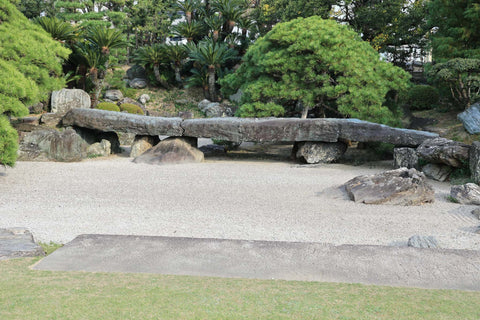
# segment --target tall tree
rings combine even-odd
[[[64,84],[62,73],[61,60],[68,58],[69,50],[62,46],[59,42],[52,39],[49,34],[23,16],[9,0],[0,0],[0,164],[11,166],[15,163],[17,147],[17,135],[15,130],[10,127],[7,117],[14,116],[22,116],[28,113],[27,107],[41,100],[47,99],[49,92],[62,88]]]
[[[450,59],[457,58],[471,58],[480,59],[480,2],[477,0],[430,0],[428,6],[428,22],[433,31],[430,36],[432,43],[433,57],[436,61],[443,62]]]

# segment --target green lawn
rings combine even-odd
[[[0,319],[207,319],[235,319],[244,318],[285,319],[436,319],[480,319],[480,292],[467,292],[447,290],[432,290],[308,282],[252,280],[142,274],[59,272],[36,271],[29,268],[39,258],[23,258],[0,261]]]

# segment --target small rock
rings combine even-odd
[[[480,220],[480,208],[475,208],[477,209],[472,210],[472,212],[471,212],[476,218]]]
[[[89,157],[102,156],[102,157],[107,156],[111,154],[111,142],[105,139],[102,139],[101,142],[98,142],[91,145],[87,148],[87,156]]]
[[[146,105],[147,102],[150,101],[151,98],[150,97],[148,94],[142,94],[138,99],[138,103],[139,101],[142,105]]]
[[[357,177],[348,181],[344,186],[351,200],[368,204],[373,204],[410,205],[420,205],[426,203],[430,203],[434,202],[434,190],[426,181],[425,175],[413,168],[409,169],[405,168],[401,168],[392,170],[373,175],[366,175]]]
[[[295,144],[292,153],[294,154],[295,158],[305,163],[311,164],[320,163],[329,163],[340,159],[347,149],[347,145],[342,142],[299,142]]]
[[[434,180],[442,182],[446,181],[449,177],[451,173],[453,170],[453,168],[447,165],[437,164],[432,164],[430,163],[424,166],[423,166],[421,171],[428,177]]]
[[[45,106],[44,105],[42,102],[38,102],[38,103],[30,107],[29,108],[30,113],[35,114],[39,114],[43,112]]]
[[[129,85],[131,88],[138,89],[142,89],[146,87],[147,87],[147,80],[145,79],[139,78],[135,78],[129,81]]]
[[[35,243],[32,234],[27,229],[23,228],[7,228],[5,229],[0,229],[0,260],[4,260],[13,258],[28,257],[38,256],[45,255],[45,253],[42,248],[42,247]]]
[[[456,201],[461,204],[465,204],[480,205],[480,187],[473,183],[468,183],[464,185],[457,185],[451,187],[450,196]]]
[[[414,235],[408,239],[408,245],[409,247],[422,248],[438,248],[438,243],[436,239],[432,236],[426,236]]]
[[[135,137],[134,141],[131,148],[130,157],[136,158],[160,142],[160,140],[158,136],[140,136],[140,135]]]
[[[154,147],[148,150],[133,160],[136,163],[160,164],[171,163],[181,163],[202,162],[204,159],[204,155],[202,152],[192,145],[188,138],[180,138],[173,137],[163,140]]]
[[[410,148],[405,147],[401,148],[394,148],[394,167],[395,169],[403,167],[405,167],[409,169],[412,168],[418,169],[418,158],[415,148]]]
[[[202,100],[198,105],[198,108],[203,112],[206,107],[210,104],[212,103],[212,102],[206,99]]]
[[[108,99],[112,101],[118,101],[122,99],[123,98],[123,94],[120,90],[116,90],[117,89],[113,90],[107,90],[104,95],[105,99]]]

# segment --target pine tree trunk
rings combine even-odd
[[[217,102],[216,92],[215,85],[215,68],[211,66],[209,66],[208,71],[208,82],[210,97],[210,101],[215,102]]]

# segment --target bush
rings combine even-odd
[[[5,117],[0,115],[0,164],[6,166],[13,166],[16,160],[17,156],[17,150],[18,146],[17,145],[18,135],[16,130],[11,127],[9,120]]]
[[[273,116],[275,117],[283,115],[285,111],[283,107],[272,102],[265,103],[259,102],[250,103],[244,104],[239,108],[236,115],[239,117],[266,117]]]
[[[410,106],[411,110],[429,110],[434,108],[438,106],[439,98],[439,93],[437,89],[432,86],[428,85],[416,85],[411,88],[408,92],[408,101],[407,101]]]
[[[120,108],[117,104],[109,102],[102,102],[98,104],[96,108],[102,110],[113,111],[120,112]]]
[[[137,106],[138,105],[127,103],[125,103],[120,105],[120,111],[125,111],[132,114],[138,114],[143,115],[144,113],[141,107]]]

